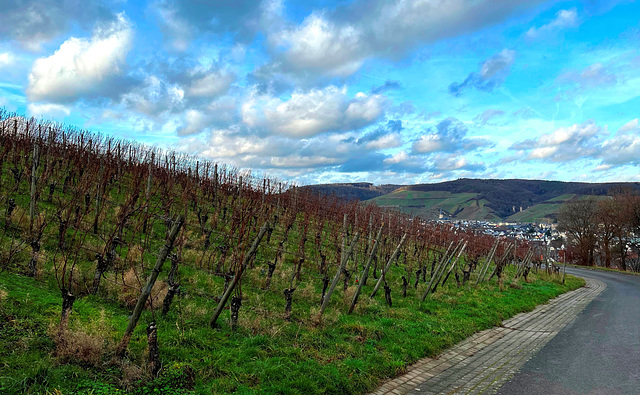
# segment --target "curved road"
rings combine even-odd
[[[640,277],[606,272],[580,269],[567,269],[567,272],[581,277],[590,277],[606,282],[607,288],[589,304],[575,320],[568,325],[520,369],[518,373],[498,390],[498,394],[509,395],[516,394],[530,395],[535,394],[605,394],[609,395],[624,394],[640,394]]]

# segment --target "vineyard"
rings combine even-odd
[[[551,264],[540,270],[546,251],[525,242],[494,238],[446,224],[421,221],[395,211],[320,195],[275,179],[253,177],[249,172],[183,155],[7,113],[0,113],[0,354],[0,393],[189,393],[264,392],[285,393],[362,393],[373,389],[384,379],[402,373],[409,363],[434,354],[474,333],[581,284],[580,280],[554,272]]]

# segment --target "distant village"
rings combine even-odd
[[[549,250],[549,256],[555,260],[560,260],[562,255],[560,251],[565,249],[566,233],[557,231],[557,224],[526,223],[504,222],[496,222],[472,220],[462,220],[440,219],[437,222],[449,223],[462,229],[480,231],[488,235],[496,237],[527,241],[534,244],[542,246],[548,246]]]

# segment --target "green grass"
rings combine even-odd
[[[513,222],[530,223],[553,223],[557,214],[564,203],[570,200],[575,199],[577,195],[573,194],[565,194],[527,208],[508,217],[507,221]],[[607,196],[595,196],[585,195],[578,198],[583,199],[593,198],[597,200],[607,199]]]
[[[552,204],[538,204],[516,213],[508,217],[507,221],[513,222],[530,223],[536,223],[553,222],[552,216],[556,215],[561,207],[563,202],[559,201]]]
[[[453,193],[442,191],[425,192],[402,190],[371,199],[371,201],[380,206],[390,206],[397,207],[403,212],[412,215],[421,215],[429,217],[433,217],[438,215],[440,209],[451,214],[457,213],[456,218],[469,219],[479,219],[498,220],[499,218],[486,206],[489,202],[485,199],[476,200],[477,194],[471,193]]]
[[[371,303],[365,297],[353,315],[340,314],[335,310],[344,310],[339,294],[322,324],[315,324],[310,316],[317,308],[299,297],[291,323],[260,311],[264,304],[282,302],[281,298],[253,295],[248,297],[241,313],[241,329],[233,333],[223,321],[221,330],[213,331],[206,325],[212,306],[207,297],[188,292],[180,299],[178,308],[164,319],[158,317],[160,348],[165,367],[160,377],[153,381],[124,383],[121,378],[125,367],[110,361],[109,350],[117,340],[130,312],[116,303],[107,303],[96,297],[80,298],[75,305],[70,328],[91,333],[99,328],[105,340],[105,356],[97,367],[78,363],[60,363],[56,358],[52,330],[58,320],[61,300],[57,290],[35,280],[4,271],[0,276],[1,303],[0,350],[0,392],[8,394],[65,393],[112,393],[117,389],[139,394],[150,393],[155,387],[167,393],[184,393],[189,391],[180,387],[193,376],[195,384],[185,386],[198,393],[340,393],[363,393],[374,389],[383,379],[403,373],[409,364],[425,356],[434,356],[477,331],[490,327],[515,314],[529,310],[562,292],[581,286],[583,281],[569,276],[564,286],[552,278],[530,276],[531,283],[507,281],[503,292],[493,283],[477,287],[457,287],[452,281],[424,302],[418,302],[412,286],[406,300],[395,292],[393,309],[383,304],[381,294]],[[133,363],[144,364],[146,342],[143,325],[139,325],[132,340],[130,357]]]

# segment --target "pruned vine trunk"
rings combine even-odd
[[[148,298],[160,272],[164,263],[172,248],[176,238],[184,222],[185,218],[180,214],[174,222],[167,240],[160,253],[143,289],[131,316],[127,327],[119,345],[117,353],[119,356],[123,356],[127,348],[134,330],[136,326]]]

